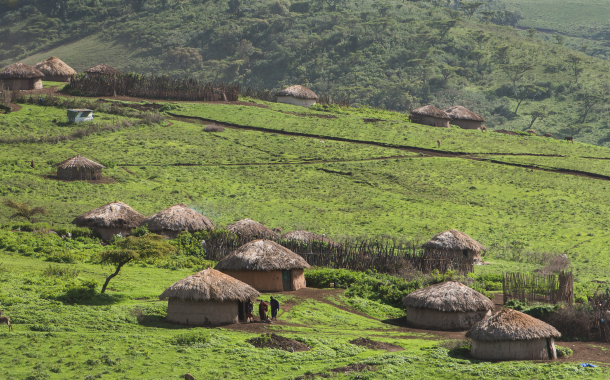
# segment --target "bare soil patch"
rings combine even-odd
[[[16,112],[22,109],[21,105],[13,103],[10,103],[11,111],[12,112]]]
[[[374,341],[369,338],[359,338],[348,342],[358,346],[365,347],[369,349],[380,350],[385,350],[391,352],[403,351],[404,349],[400,346],[392,344],[382,342]]]
[[[348,373],[355,372],[361,373],[364,372],[371,372],[376,371],[376,367],[362,363],[358,363],[354,364],[351,364],[347,366],[335,368],[330,370],[330,372],[335,373],[350,374]],[[330,376],[325,373],[318,373],[314,374],[309,374],[305,375],[295,378],[295,380],[299,380],[314,379],[318,377],[324,378],[328,378]]]
[[[308,351],[312,348],[301,342],[292,339],[286,338],[276,334],[272,333],[270,334],[264,334],[259,337],[247,340],[247,342],[258,348],[265,348],[280,349],[286,351],[290,351],[291,349],[295,352]]]

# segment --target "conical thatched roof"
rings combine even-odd
[[[192,232],[211,229],[215,226],[208,218],[194,211],[184,204],[180,203],[167,208],[153,215],[143,222],[148,225],[148,229],[153,232],[160,232],[164,230],[177,231],[187,231]]]
[[[98,169],[102,169],[107,168],[102,165],[84,157],[79,155],[78,156],[73,157],[58,164],[57,165],[60,169],[77,168]]]
[[[447,113],[432,105],[428,105],[421,107],[411,111],[411,114],[417,115],[424,116],[434,117],[444,119],[451,119],[451,118]]]
[[[57,57],[52,56],[46,60],[38,63],[33,67],[40,71],[46,76],[69,76],[76,75],[77,72]]]
[[[299,85],[294,85],[287,88],[276,93],[276,96],[290,96],[301,99],[311,99],[318,100],[318,96],[311,90],[303,86]]]
[[[139,226],[146,218],[145,216],[139,213],[124,203],[120,202],[113,202],[97,208],[81,215],[74,219],[72,223],[82,227],[127,228],[131,229]]]
[[[480,341],[528,340],[554,337],[556,338],[561,336],[558,330],[552,326],[544,322],[526,314],[510,309],[504,309],[492,316],[477,323],[466,333],[466,337]]]
[[[462,106],[455,106],[442,110],[449,115],[451,119],[462,120],[477,121],[484,122],[485,120],[484,118],[474,112],[469,110]]]
[[[245,244],[218,262],[215,269],[241,271],[245,270],[258,271],[289,270],[294,269],[310,268],[310,265],[300,256],[288,249],[270,240],[260,239]]]
[[[41,78],[45,75],[43,73],[31,66],[20,63],[15,63],[0,71],[0,79],[24,79]]]
[[[105,64],[100,64],[86,70],[85,72],[87,73],[96,74],[113,75],[117,75],[122,74],[118,70],[112,67]]]
[[[320,241],[328,243],[332,245],[336,245],[337,243],[325,237],[303,230],[296,230],[298,231],[289,232],[282,236],[282,239],[289,240],[296,240],[302,242]]]
[[[458,282],[450,281],[429,286],[425,288],[414,291],[405,297],[402,302],[405,307],[408,306],[416,308],[422,308],[431,309],[444,312],[469,312],[493,310],[494,304],[489,298],[465,285]]]
[[[432,239],[422,245],[423,248],[429,248],[447,250],[469,250],[477,252],[486,251],[482,244],[473,239],[463,232],[453,229],[442,232],[433,237]]]
[[[256,290],[245,283],[211,268],[208,268],[187,277],[175,283],[165,290],[159,297],[161,300],[170,298],[175,299],[194,301],[205,301],[209,300],[222,301],[241,301],[243,302],[255,299],[261,294]]]
[[[243,237],[264,238],[279,239],[279,235],[274,232],[270,229],[262,224],[248,218],[241,220],[227,226],[227,230],[236,234]]]

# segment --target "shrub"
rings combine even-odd
[[[133,236],[140,237],[150,233],[150,232],[148,229],[147,225],[143,225],[131,230],[131,233]]]
[[[558,358],[570,356],[573,354],[573,350],[567,347],[559,346],[556,345],[556,350],[557,356]]]
[[[207,240],[209,234],[205,231],[198,231],[191,234],[187,231],[184,231],[175,238],[170,241],[170,244],[176,247],[178,255],[194,256],[200,258],[205,258],[205,250],[201,246],[201,240]]]
[[[43,272],[43,275],[47,276],[62,277],[74,278],[78,277],[80,270],[74,269],[67,267],[63,267],[50,264]]]

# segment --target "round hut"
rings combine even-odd
[[[317,95],[311,90],[303,86],[299,85],[294,85],[276,93],[277,101],[279,103],[285,103],[308,108],[315,104],[319,99]]]
[[[214,269],[208,268],[187,277],[175,283],[168,288],[159,296],[160,300],[168,299],[167,318],[170,321],[188,325],[215,325],[230,324],[245,320],[246,311],[245,306],[246,301],[254,301],[260,294],[259,292],[247,284]]]
[[[226,228],[227,230],[236,234],[241,237],[245,238],[258,239],[262,238],[265,239],[279,239],[279,235],[274,232],[270,229],[262,224],[248,218],[247,218],[228,225]]]
[[[112,202],[80,215],[71,222],[79,227],[86,227],[97,231],[101,236],[103,240],[108,241],[115,235],[120,234],[124,237],[130,234],[132,229],[137,228],[147,218],[129,206],[121,202]]]
[[[0,82],[4,83],[4,88],[8,90],[34,90],[43,88],[42,79],[44,75],[43,73],[31,66],[20,63],[15,63],[0,71]]]
[[[484,246],[464,233],[454,229],[442,232],[433,237],[432,239],[422,245],[427,254],[433,255],[437,254],[446,255],[450,255],[459,260],[456,261],[466,261],[476,263],[481,261],[481,252],[486,250]]]
[[[164,236],[167,238],[172,239],[179,235],[182,231],[194,232],[204,230],[210,230],[215,226],[208,218],[194,211],[184,204],[180,203],[167,208],[153,215],[144,221],[150,231]]]
[[[298,230],[291,232],[287,233],[282,236],[282,239],[287,240],[294,240],[305,243],[309,243],[313,241],[328,243],[330,245],[338,245],[335,242],[323,236],[303,230]]]
[[[76,180],[98,180],[102,179],[102,169],[106,168],[106,167],[82,156],[78,155],[76,156],[57,164],[57,178],[63,180],[67,180],[71,181]]]
[[[415,123],[439,127],[443,127],[450,128],[450,123],[451,117],[446,113],[438,108],[432,105],[427,105],[411,111],[411,121]]]
[[[215,269],[219,270],[250,285],[260,291],[292,291],[306,287],[304,268],[310,269],[310,265],[300,256],[288,249],[270,240],[261,239],[252,241],[240,247],[218,262]]]
[[[552,326],[529,315],[510,309],[504,309],[489,318],[481,321],[475,325],[466,333],[466,337],[471,338],[471,355],[475,358],[489,360],[545,360],[557,358],[554,340],[562,335]]]
[[[77,74],[77,72],[57,57],[53,56],[46,60],[38,63],[33,67],[38,70],[44,74],[43,80],[48,81],[65,82],[69,82],[71,77]]]
[[[85,72],[89,75],[95,76],[97,75],[102,76],[110,76],[119,75],[122,73],[121,72],[114,68],[108,65],[104,64],[100,64],[86,70]]]
[[[449,115],[451,119],[450,124],[458,126],[463,129],[481,129],[482,123],[485,122],[485,119],[476,113],[462,106],[454,106],[443,110],[443,111]]]
[[[482,294],[458,282],[450,281],[429,286],[415,291],[406,296],[402,302],[406,309],[407,314],[406,318],[408,322],[417,327],[438,330],[467,330],[483,319],[491,315],[494,305],[490,299]]]

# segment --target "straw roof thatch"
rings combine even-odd
[[[560,332],[552,326],[540,320],[526,314],[510,309],[504,309],[490,317],[481,321],[476,324],[466,333],[466,337],[480,341],[497,341],[528,340],[554,337],[556,338],[561,336]]]
[[[300,256],[288,249],[270,240],[260,239],[245,244],[218,262],[215,269],[222,270],[245,271],[243,270],[260,271],[286,270],[295,269],[310,268],[310,265]]]
[[[187,277],[175,283],[166,289],[158,298],[162,300],[170,298],[175,299],[194,301],[203,301],[212,300],[224,302],[225,301],[241,301],[243,302],[255,299],[261,294],[258,291],[245,283],[211,268],[208,268]]]
[[[458,282],[450,281],[429,286],[425,288],[414,291],[405,297],[402,302],[405,307],[408,306],[416,308],[422,308],[431,309],[444,312],[469,312],[493,310],[494,304],[489,298],[465,285]]]
[[[294,85],[276,93],[276,96],[291,96],[295,98],[304,99],[311,99],[318,100],[318,96],[311,90],[303,86],[299,85]]]
[[[79,168],[94,169],[92,170],[98,169],[102,169],[107,168],[102,165],[84,157],[80,155],[75,156],[58,164],[57,163],[57,167],[62,169]]]
[[[243,237],[265,238],[278,239],[279,235],[274,232],[270,229],[262,224],[248,218],[241,220],[227,226],[226,229],[231,232]]]
[[[95,227],[114,228],[118,227],[123,228],[130,228],[130,229],[138,227],[146,218],[145,216],[139,213],[124,203],[120,202],[112,202],[85,213],[79,216],[72,221],[72,223],[82,227]]]
[[[432,105],[428,105],[421,107],[411,111],[411,114],[417,115],[424,116],[434,117],[444,119],[451,119],[451,118],[447,113]]]
[[[153,232],[160,232],[164,230],[175,231],[187,231],[192,232],[211,229],[215,226],[208,218],[194,211],[184,204],[180,203],[167,208],[153,215],[143,222],[148,225],[148,229]]]
[[[46,76],[69,76],[76,75],[77,72],[57,57],[52,56],[46,60],[38,63],[33,67],[40,71]]]
[[[464,233],[454,229],[442,232],[433,237],[432,239],[422,245],[423,248],[429,248],[447,250],[468,250],[478,252],[485,251],[485,247],[481,244]]]
[[[41,78],[45,75],[43,73],[31,66],[20,63],[15,63],[0,71],[0,79],[24,79]]]
[[[477,121],[484,122],[485,120],[484,118],[474,112],[469,110],[462,106],[455,106],[442,110],[449,115],[451,119],[462,120]]]
[[[298,230],[291,232],[287,233],[282,236],[282,239],[289,240],[296,240],[301,242],[305,242],[318,241],[325,242],[334,245],[338,244],[325,237],[303,230]]]
[[[85,72],[91,74],[115,75],[117,75],[122,74],[118,70],[112,67],[105,64],[100,64],[86,70]]]

